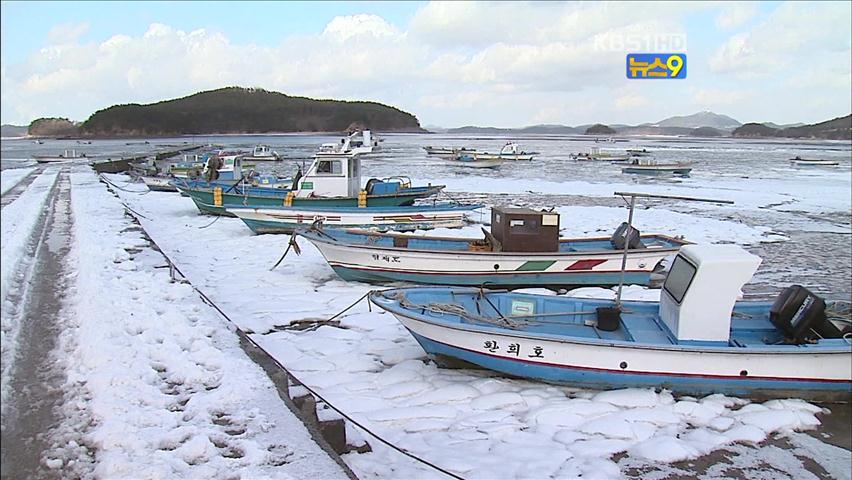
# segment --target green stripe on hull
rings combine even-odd
[[[516,269],[515,271],[541,271],[545,270],[552,265],[556,263],[556,261],[551,261],[528,261]]]

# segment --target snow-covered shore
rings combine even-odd
[[[268,271],[287,246],[288,235],[253,235],[238,219],[220,218],[208,227],[212,218],[199,216],[191,200],[166,193],[137,194],[122,192],[122,197],[142,215],[145,228],[195,285],[207,292],[245,331],[254,332],[253,338],[298,377],[367,426],[407,450],[467,478],[620,477],[627,465],[665,463],[695,458],[736,442],[755,445],[774,434],[817,428],[819,407],[797,400],[756,403],[720,396],[675,399],[669,393],[644,390],[584,391],[504,378],[483,371],[442,369],[430,362],[418,344],[391,315],[366,311],[365,305],[342,317],[339,326],[327,325],[308,331],[283,330],[293,320],[329,318],[374,287],[340,281],[311,244],[301,241],[302,256],[288,256],[276,270]],[[385,478],[436,478],[441,476],[374,442],[372,454],[347,454],[344,458],[359,476]],[[765,229],[698,216],[677,224],[702,241],[734,241],[742,244],[783,240]],[[564,206],[567,229],[582,225],[577,234],[608,230],[625,214],[622,208]],[[667,213],[642,212],[646,227],[672,227]],[[653,290],[630,288],[631,296],[653,298]],[[604,289],[582,289],[579,294],[606,295]],[[468,227],[464,232],[474,237],[479,227]],[[620,462],[612,458],[617,452],[627,454]],[[792,468],[794,476],[804,470]]]

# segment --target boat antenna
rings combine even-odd
[[[620,196],[627,202],[627,197],[629,197],[629,209],[627,226],[620,270],[620,277],[616,299],[616,308],[621,308],[621,299],[624,282],[627,256],[630,242],[628,241],[632,227],[636,198],[649,198],[704,202],[720,204],[734,204],[734,202],[729,200],[711,199],[695,197],[664,195],[630,192],[614,192],[614,196]]]

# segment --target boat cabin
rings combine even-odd
[[[518,144],[514,142],[507,142],[500,151],[500,155],[514,155],[522,153],[519,148]]]
[[[202,173],[204,178],[210,178],[220,180],[236,180],[242,178],[243,174],[242,167],[242,158],[240,154],[215,154],[207,156]],[[213,178],[208,173],[216,164],[218,175]]]
[[[732,312],[743,285],[751,279],[761,262],[760,258],[735,245],[684,245],[672,263],[662,289],[659,310],[660,319],[679,343],[728,343],[730,338]]]
[[[252,157],[265,158],[269,157],[270,158],[278,156],[276,152],[271,149],[268,145],[256,145],[253,150]]]
[[[296,197],[303,198],[315,196],[328,197],[353,197],[358,195],[360,191],[361,177],[360,159],[358,155],[337,153],[333,155],[317,155],[307,170],[300,176],[298,172],[294,178],[294,186],[296,186]]]

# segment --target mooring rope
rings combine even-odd
[[[140,223],[141,228],[158,249],[166,260],[187,282],[200,297],[206,303],[219,313],[226,321],[233,325],[238,333],[255,348],[266,356],[295,383],[301,386],[318,399],[350,423],[381,443],[415,461],[457,480],[465,480],[464,478],[414,454],[388,441],[331,403],[324,397],[293,374],[279,361],[241,329],[239,325],[234,321],[200,289],[194,285],[164,251],[156,243]],[[328,321],[335,319],[365,299],[371,292],[367,292],[354,303],[332,317]],[[133,213],[132,209],[127,208]]]
[[[139,191],[127,189],[120,186],[111,181],[104,176],[104,174],[99,174],[99,178],[100,178],[106,183],[114,187],[119,190],[126,192],[140,195],[144,195],[149,193],[153,190],[147,189],[144,191]],[[131,182],[126,182],[129,183]]]

